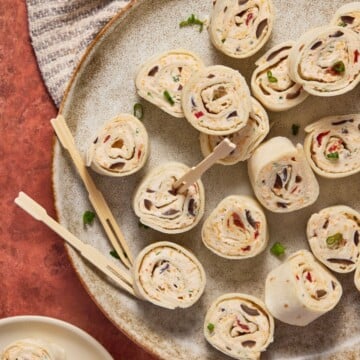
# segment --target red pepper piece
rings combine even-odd
[[[296,279],[299,280],[300,280],[299,276],[297,275],[296,274]]]
[[[249,327],[247,325],[243,324],[238,320],[237,321],[238,326],[242,328],[243,330],[248,331],[249,331]]]
[[[238,214],[237,213],[233,213],[232,215],[233,221],[235,225],[236,226],[241,228],[245,230],[245,227]]]
[[[104,140],[103,143],[107,142],[110,138],[110,135],[107,135]]]
[[[250,22],[253,18],[254,17],[253,13],[249,13],[247,16],[246,22],[246,26],[248,26]]]
[[[251,250],[251,246],[249,245],[243,248],[240,249],[243,251],[247,251]]]
[[[312,282],[312,280],[311,273],[309,272],[307,272],[306,279],[311,282]]]
[[[342,142],[340,139],[336,144],[332,145],[328,150],[330,153],[334,152],[339,149],[339,148],[342,143]]]
[[[332,68],[327,68],[325,72],[329,74],[334,75],[334,76],[340,74],[337,72]]]
[[[322,141],[323,137],[329,134],[331,132],[329,131],[321,133],[316,137],[316,139],[317,141],[319,146],[321,146]]]
[[[200,117],[204,116],[204,113],[201,111],[195,113],[194,114],[196,118],[200,118]]]
[[[356,49],[354,53],[354,63],[357,63],[359,58],[360,54],[359,50]]]
[[[140,159],[142,152],[140,149],[138,152],[138,159]]]

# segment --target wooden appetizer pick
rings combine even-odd
[[[79,251],[81,255],[101,271],[109,277],[118,285],[132,295],[137,297],[133,289],[133,282],[132,277],[128,271],[120,268],[114,264],[95,248],[88,244],[84,243],[66,229],[47,214],[46,210],[26,194],[21,191],[15,201],[16,204],[37,220],[42,222],[54,231],[66,241],[74,248]]]
[[[96,187],[86,168],[84,162],[77,149],[72,135],[63,116],[59,114],[57,117],[51,120],[51,124],[61,144],[69,153],[88,192],[90,201],[93,206],[108,237],[111,243],[118,254],[123,264],[129,269],[133,263],[133,258],[129,248],[125,239],[101,192]]]
[[[227,156],[232,151],[236,148],[236,145],[231,142],[228,138],[225,138],[220,144],[215,147],[212,153],[211,153],[196,166],[192,168],[179,179],[175,182],[173,187],[179,193],[184,193],[188,188],[190,186],[198,180],[202,175],[206,171],[212,166],[219,160]]]

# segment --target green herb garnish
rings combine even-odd
[[[226,40],[227,39],[222,39],[221,41],[223,44]]]
[[[178,75],[176,76],[174,76],[172,77],[174,82],[179,82],[180,80],[180,76]]]
[[[211,332],[213,332],[215,327],[216,326],[212,323],[210,323],[207,325],[207,329]]]
[[[285,247],[281,244],[282,243],[276,242],[271,248],[270,250],[272,254],[276,256],[280,256],[284,254],[285,252]]]
[[[109,252],[110,255],[117,259],[120,259],[120,257],[116,251],[117,250],[113,250]]]
[[[292,133],[295,137],[298,133],[300,128],[300,125],[296,124],[292,124],[292,129],[291,127],[292,131]]]
[[[345,27],[348,25],[344,22],[342,20],[338,25],[338,26]]]
[[[199,27],[199,32],[202,32],[204,24],[204,21],[202,21],[196,18],[197,17],[193,14],[191,14],[191,15],[187,20],[181,21],[179,25],[180,27],[181,28],[189,26],[194,26],[198,25]]]
[[[273,76],[271,71],[267,71],[267,77],[270,83],[275,83],[279,80],[277,78]]]
[[[143,117],[143,106],[139,103],[135,103],[137,104],[134,104],[133,110],[134,116],[138,118],[140,121]]]
[[[83,221],[84,225],[92,224],[95,217],[95,213],[91,211],[85,211],[85,213],[83,215]]]
[[[142,223],[141,222],[140,220],[138,224],[140,228],[148,229],[150,227]]]
[[[332,70],[337,73],[339,74],[345,72],[345,65],[343,61],[339,61],[337,62],[332,66]]]
[[[337,160],[335,159],[339,159],[339,153],[337,152],[334,152],[327,154],[327,158],[331,160],[333,159]]]
[[[176,104],[175,103],[175,102],[167,90],[165,90],[163,94],[166,100],[172,105]]]
[[[328,246],[329,247],[333,247],[339,244],[343,239],[343,237],[341,233],[337,233],[331,236],[327,237],[326,242]]]

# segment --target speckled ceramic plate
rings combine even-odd
[[[104,347],[88,334],[79,328],[66,322],[53,318],[41,316],[17,316],[5,318],[0,320],[0,352],[11,343],[22,339],[31,338],[40,339],[57,345],[65,351],[67,359],[106,360],[113,360],[112,356],[106,351]]]
[[[289,1],[275,0],[276,18],[272,39],[258,54],[247,60],[233,60],[219,53],[210,43],[207,31],[200,32],[195,28],[179,29],[179,22],[193,13],[202,18],[210,13],[212,0],[150,0],[131,2],[127,10],[115,18],[102,32],[87,52],[73,78],[60,110],[67,120],[80,151],[84,155],[98,128],[106,121],[122,112],[132,112],[133,103],[141,101],[144,107],[144,123],[151,139],[151,155],[146,167],[130,177],[118,179],[91,174],[107,200],[127,238],[134,255],[151,242],[163,240],[174,241],[193,250],[203,264],[207,274],[208,281],[205,293],[199,302],[189,309],[170,311],[133,299],[109,283],[92,267],[81,259],[75,251],[68,249],[74,267],[91,297],[114,324],[149,351],[164,359],[225,359],[226,357],[207,344],[202,335],[202,324],[207,308],[214,299],[227,292],[244,292],[264,299],[264,280],[268,272],[282,261],[270,255],[269,248],[253,259],[240,261],[227,260],[216,256],[203,246],[200,235],[202,223],[188,233],[177,235],[165,235],[149,229],[140,228],[131,207],[131,198],[136,186],[149,169],[167,161],[179,161],[191,166],[202,159],[197,131],[185,120],[172,117],[137,97],[134,84],[135,74],[140,65],[153,55],[173,48],[184,48],[197,53],[207,65],[223,64],[240,70],[249,82],[257,58],[275,44],[290,39],[296,39],[309,28],[328,23],[336,9],[348,1],[331,0],[312,2],[305,0]],[[262,357],[266,359],[330,358],[360,358],[360,315],[359,306],[360,294],[354,289],[353,274],[337,275],[344,288],[344,294],[339,304],[332,312],[321,317],[305,328],[293,327],[276,321],[275,340]],[[60,222],[82,239],[108,255],[111,247],[99,223],[85,229],[82,224],[82,213],[91,208],[85,190],[67,153],[56,143],[53,166],[53,177],[56,206]],[[329,205],[346,204],[359,210],[360,174],[338,180],[320,179],[321,195],[313,206],[297,212],[283,215],[266,212],[270,229],[270,245],[278,240],[285,245],[288,253],[308,246],[305,236],[306,223],[311,214]],[[333,98],[310,97],[303,103],[292,110],[277,114],[269,113],[273,126],[269,136],[284,135],[296,142],[303,142],[305,125],[328,115],[360,112],[360,85],[349,94]],[[215,165],[203,178],[206,194],[206,206],[205,219],[220,200],[231,194],[253,195],[247,178],[246,163],[232,166]],[[295,137],[290,133],[293,122],[301,124],[300,134]]]

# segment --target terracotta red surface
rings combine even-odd
[[[39,72],[28,34],[25,0],[0,0],[0,130],[1,134],[0,149],[0,277],[0,318],[18,315],[42,315],[58,318],[78,326],[93,336],[117,359],[152,360],[156,359],[137,346],[111,324],[92,301],[83,288],[69,262],[61,239],[40,223],[34,220],[22,210],[14,205],[14,200],[20,190],[25,191],[43,205],[51,216],[55,216],[51,183],[51,170],[53,134],[49,119],[56,115],[57,110],[47,92]]]

